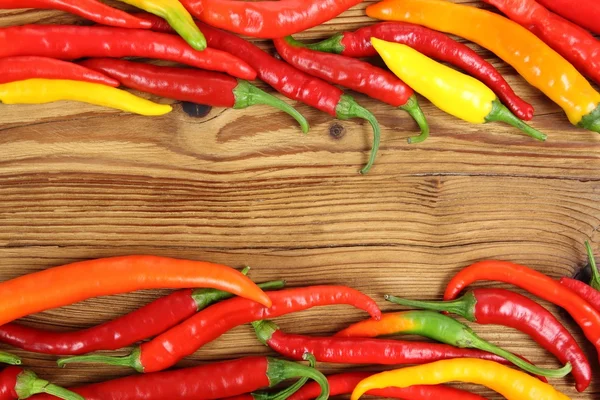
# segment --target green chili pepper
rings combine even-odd
[[[422,336],[450,345],[460,348],[466,348],[482,350],[499,356],[509,361],[523,370],[535,375],[555,378],[567,376],[573,368],[570,363],[559,369],[548,369],[536,367],[515,355],[482,339],[469,327],[452,318],[433,311],[407,311],[408,312],[385,313],[380,320],[369,319],[355,324],[339,332],[336,336],[345,337],[374,337],[383,335],[404,334],[413,334]]]
[[[119,0],[125,3],[135,6],[157,16],[164,18],[175,31],[193,48],[200,51],[206,49],[207,45],[206,39],[194,21],[191,15],[179,0]]]

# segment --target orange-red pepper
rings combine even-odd
[[[141,255],[107,258],[78,262],[34,273],[0,283],[0,325],[34,313],[63,306],[94,297],[123,293],[144,289],[202,287],[209,287],[225,291],[254,300],[266,306],[271,306],[271,299],[250,279],[235,269],[222,265],[205,262],[184,260],[162,257]]]

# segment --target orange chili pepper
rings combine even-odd
[[[41,271],[0,283],[0,325],[34,313],[63,306],[94,297],[124,293],[144,289],[206,287],[226,291],[258,302],[266,306],[271,307],[271,300],[258,286],[247,277],[233,268],[208,262],[184,260],[162,257],[141,255],[107,258],[78,262]]]
[[[566,60],[527,29],[508,19],[497,14],[471,6],[457,4],[444,0],[386,0],[368,7],[366,12],[370,17],[387,20],[410,22],[462,37],[474,42],[491,51],[516,69],[529,83],[542,91],[557,104],[563,108],[572,124],[596,132],[600,132],[600,95],[580,73]]]

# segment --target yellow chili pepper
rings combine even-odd
[[[151,116],[164,115],[173,110],[171,106],[158,104],[136,96],[128,92],[100,84],[77,81],[65,80],[34,79],[0,84],[0,103],[9,104],[37,104],[48,103],[63,100],[70,100],[83,102],[117,109],[142,115]]]
[[[388,42],[372,37],[371,42],[392,72],[416,91],[428,99],[439,108],[452,115],[469,122],[477,124],[483,124],[487,122],[498,121],[504,122],[520,129],[530,136],[539,140],[546,140],[545,135],[529,126],[515,116],[500,102],[495,93],[484,84],[471,76],[466,75],[429,58],[408,46],[401,44]]]
[[[205,37],[196,24],[191,15],[179,0],[120,0],[121,2],[129,4],[165,19],[174,30],[193,48],[200,51],[206,49],[207,45]]]
[[[567,396],[556,390],[550,385],[541,381],[536,378],[525,373],[491,361],[465,358],[440,361],[428,364],[389,371],[373,375],[363,380],[357,385],[352,394],[351,400],[358,400],[362,395],[371,390],[391,387],[404,388],[416,385],[435,385],[457,381],[483,385],[501,394],[508,400],[570,400]]]
[[[600,95],[580,73],[571,64],[532,33],[516,23],[497,14],[475,7],[457,4],[444,0],[387,0],[368,7],[367,14],[374,18],[414,23],[462,37],[474,42],[491,51],[513,67],[532,85],[539,89],[563,109],[572,124],[600,133]]]

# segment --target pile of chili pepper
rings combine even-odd
[[[172,105],[155,103],[123,91],[120,86],[177,101],[221,107],[242,108],[255,104],[271,105],[291,115],[307,133],[310,123],[292,106],[246,82],[258,78],[288,98],[308,105],[339,119],[362,118],[373,128],[371,155],[361,172],[366,173],[373,167],[380,144],[380,128],[377,117],[336,86],[343,86],[408,112],[418,125],[420,134],[407,140],[414,144],[426,141],[431,131],[415,94],[421,95],[449,114],[475,124],[498,121],[512,125],[535,139],[546,140],[546,135],[524,123],[534,118],[534,108],[513,90],[499,72],[472,49],[447,37],[446,32],[460,36],[490,50],[516,69],[529,83],[538,88],[563,108],[572,124],[600,133],[600,95],[583,76],[600,83],[600,42],[592,35],[600,32],[600,7],[595,0],[583,0],[574,8],[565,0],[482,0],[498,8],[514,21],[478,8],[442,0],[385,0],[366,8],[369,16],[387,21],[336,35],[319,43],[301,43],[290,36],[321,24],[359,4],[362,0],[263,0],[250,2],[237,0],[120,0],[146,13],[129,13],[95,0],[68,2],[61,0],[0,0],[0,10],[23,8],[52,9],[76,15],[98,24],[94,26],[56,25],[31,25],[0,28],[0,102],[11,104],[45,103],[63,100],[81,101],[148,116],[160,116],[173,111]],[[153,58],[216,72],[181,70],[119,60],[125,57]],[[235,33],[261,39],[272,39],[281,61]],[[371,58],[380,55],[390,71],[384,70],[358,58]],[[465,72],[459,72],[437,62],[447,62]],[[183,77],[188,74],[192,77],[189,83]]]
[[[574,338],[555,316],[533,300],[505,289],[476,289],[455,300],[456,295],[469,284],[481,280],[493,280],[514,284],[564,308],[579,322],[587,337],[599,348],[600,312],[589,302],[600,296],[597,290],[599,276],[590,244],[586,243],[593,278],[590,286],[565,279],[560,282],[524,266],[502,261],[481,261],[466,268],[453,278],[446,289],[445,302],[410,300],[388,295],[384,299],[416,310],[382,314],[375,301],[361,292],[346,286],[318,286],[284,289],[285,281],[274,281],[257,285],[247,277],[248,267],[240,272],[227,266],[205,262],[141,255],[83,261],[52,268],[0,283],[1,308],[0,341],[32,352],[66,356],[57,360],[59,367],[75,363],[101,363],[131,368],[140,373],[110,381],[77,387],[67,390],[40,379],[30,371],[11,366],[0,373],[4,398],[129,400],[177,398],[182,399],[313,399],[326,400],[329,395],[349,393],[356,399],[366,393],[397,398],[420,399],[451,398],[482,399],[476,395],[441,385],[453,381],[476,383],[489,387],[509,399],[567,399],[547,382],[546,378],[557,379],[573,373],[578,391],[586,390],[594,378],[588,358]],[[199,287],[177,291],[119,318],[81,331],[55,333],[10,322],[20,317],[94,297],[152,288],[180,288]],[[251,323],[260,341],[288,360],[257,356],[168,371],[169,367],[235,327]],[[286,334],[270,319],[317,307],[346,304],[368,312],[370,319],[353,324],[330,337]],[[455,313],[474,323],[502,325],[524,331],[566,365],[557,369],[542,368],[495,345],[477,334],[474,329],[440,312]],[[355,373],[325,376],[317,370],[317,363],[412,366],[381,373]],[[137,343],[129,356],[114,357],[106,354],[85,354],[94,351],[114,350]],[[420,335],[439,343],[376,338],[398,334]],[[19,365],[21,360],[8,353],[0,353],[0,362]],[[263,392],[293,378],[298,382],[276,392]],[[40,289],[53,286],[61,289],[49,292]]]

